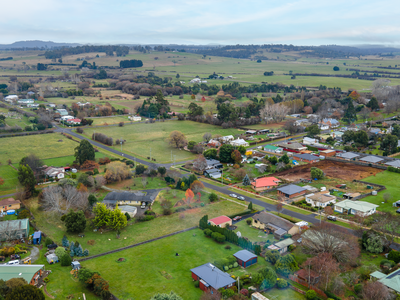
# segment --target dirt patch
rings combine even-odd
[[[374,175],[383,171],[383,170],[375,168],[348,163],[333,161],[325,160],[317,163],[300,166],[282,172],[276,173],[273,175],[282,178],[288,181],[296,181],[302,179],[310,179],[310,171],[311,167],[315,167],[319,168],[324,171],[325,175],[329,177],[342,179],[347,181],[360,180],[369,176]]]

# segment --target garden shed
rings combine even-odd
[[[52,254],[47,255],[46,259],[49,264],[53,264],[59,262],[59,258],[54,253]]]
[[[257,263],[257,255],[254,254],[247,250],[241,250],[232,255],[236,258],[239,265],[245,268],[256,263]]]
[[[41,242],[41,235],[42,237],[41,231],[37,231],[32,235],[33,237],[33,244],[40,244]]]
[[[80,263],[77,261],[73,261],[71,264],[71,265],[74,271],[75,270],[79,270],[81,267]]]

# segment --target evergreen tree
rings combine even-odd
[[[68,248],[69,246],[69,242],[66,235],[64,235],[62,241],[62,246]]]
[[[65,253],[60,259],[61,266],[70,266],[72,261],[72,260],[71,256],[67,253]]]
[[[21,184],[25,189],[25,191],[27,194],[27,198],[31,196],[35,191],[35,187],[36,181],[34,174],[30,166],[26,165],[20,164],[18,168],[18,179]]]
[[[242,183],[244,187],[245,186],[249,186],[251,183],[249,178],[247,174],[246,174],[244,178]]]
[[[95,159],[95,151],[93,147],[90,143],[90,142],[86,140],[82,140],[80,143],[80,145],[75,148],[75,155],[74,155],[79,164],[82,165],[85,161],[89,160],[94,161]]]
[[[372,111],[380,109],[379,108],[379,104],[376,97],[372,97],[368,103],[367,102],[366,107],[370,108]]]
[[[78,233],[83,232],[86,227],[86,219],[84,214],[83,211],[81,211],[75,212],[71,210],[68,214],[64,216],[64,222],[68,232],[74,233]]]
[[[121,229],[127,226],[127,219],[126,217],[121,211],[118,207],[118,204],[115,209],[111,212],[111,216],[107,224],[108,226],[109,227],[114,230],[117,231],[117,236],[119,236],[120,232]]]
[[[284,155],[279,158],[279,162],[284,162],[285,164],[289,164],[290,162],[290,160],[286,152]]]
[[[354,101],[350,100],[347,108],[342,119],[344,121],[348,123],[349,124],[357,120],[357,118],[356,111],[354,107],[353,102]]]
[[[253,210],[253,204],[251,201],[248,206],[249,211],[250,210]]]

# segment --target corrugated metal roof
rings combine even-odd
[[[258,256],[254,254],[247,250],[241,250],[232,255],[239,259],[245,262],[249,260],[257,257]]]
[[[13,278],[22,278],[26,280],[29,283],[37,272],[45,266],[43,265],[29,265],[26,264],[22,265],[0,265],[0,279],[6,281]]]
[[[233,284],[236,282],[230,275],[222,271],[210,263],[206,263],[206,264],[200,266],[190,270],[201,279],[217,290],[228,285]]]

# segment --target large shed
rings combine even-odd
[[[12,220],[4,221],[0,222],[0,241],[9,241],[22,238],[27,238],[29,234],[29,219],[22,219],[18,220]]]
[[[239,265],[245,268],[256,263],[257,263],[257,255],[254,254],[247,250],[241,250],[232,255],[236,258]]]
[[[43,271],[44,265],[33,265],[23,264],[21,265],[0,265],[0,279],[6,281],[13,278],[21,278],[25,279],[28,283],[28,284],[33,285],[37,284],[38,282],[39,277],[41,276]]]

